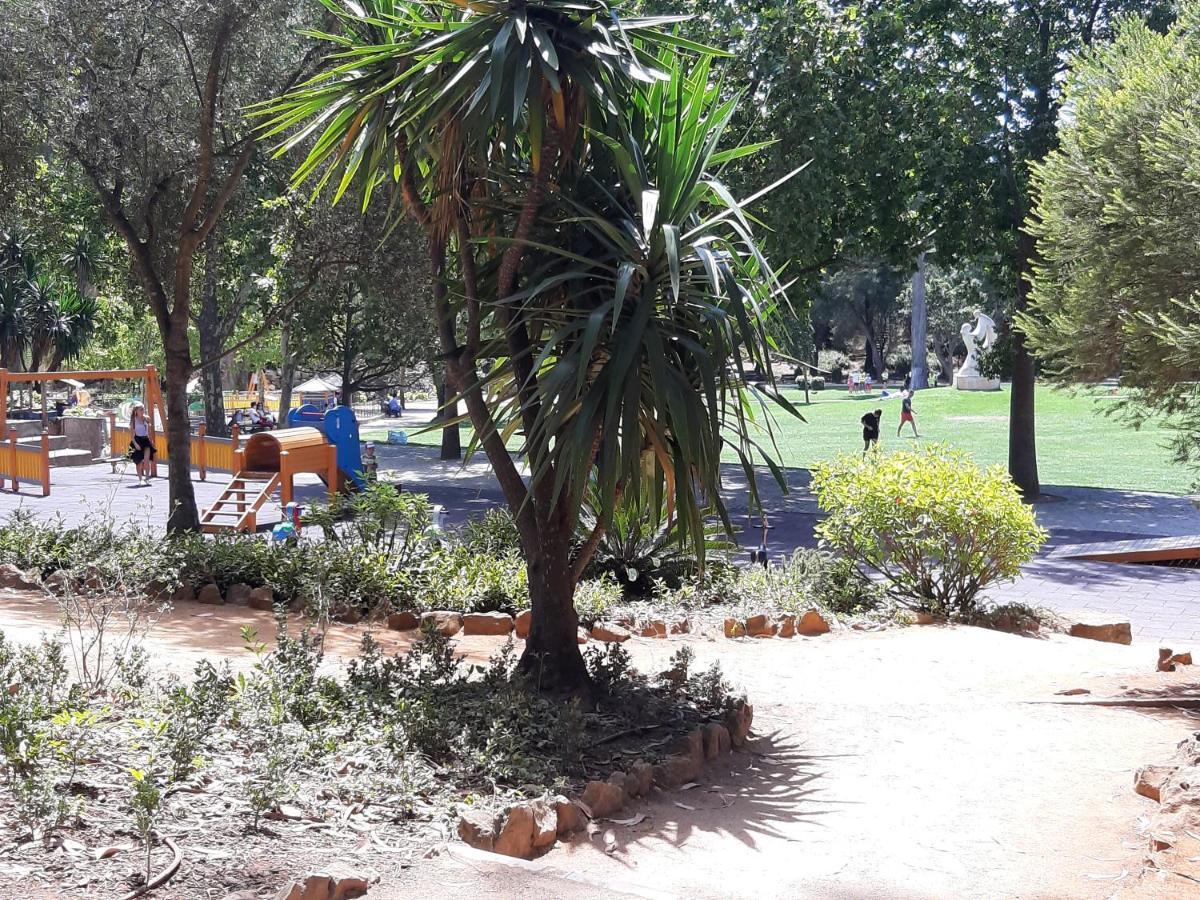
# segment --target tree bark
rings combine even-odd
[[[916,259],[916,268],[912,277],[911,351],[912,356],[911,375],[911,387],[914,391],[924,389],[929,387],[927,356],[927,316],[925,282],[925,252],[920,252]]]
[[[1041,493],[1036,448],[1035,417],[1035,369],[1034,360],[1025,343],[1025,335],[1015,326],[1012,330],[1013,350],[1013,371],[1010,393],[1009,449],[1008,462],[1010,477],[1027,500],[1032,501]],[[1017,312],[1023,312],[1027,307],[1029,288],[1029,267],[1035,251],[1034,237],[1022,229],[1018,234],[1018,273]]]
[[[589,677],[577,641],[579,621],[573,600],[575,583],[570,562],[571,539],[570,528],[563,527],[555,534],[546,536],[540,549],[525,548],[531,605],[531,627],[519,664],[519,669],[530,677],[539,690],[548,688],[563,695],[577,696],[588,691]]]
[[[291,348],[291,339],[292,323],[290,318],[283,323],[281,331],[280,401],[279,410],[279,423],[286,428],[287,414],[291,405],[293,387],[296,369],[296,360]]]
[[[167,523],[168,532],[199,531],[199,518],[190,471],[190,423],[188,415],[186,385],[192,374],[192,360],[185,327],[170,331],[165,337],[166,386],[165,401],[167,416],[168,457],[169,467],[168,477],[170,510]]]
[[[458,413],[458,402],[456,397],[448,401],[445,380],[444,376],[436,379],[437,417],[439,421],[451,420],[449,424],[444,425],[441,432],[440,460],[458,460],[462,458],[460,426],[457,421]]]
[[[202,360],[216,359],[222,352],[224,344],[218,300],[219,250],[216,228],[207,237],[205,243],[205,264],[204,279],[201,292],[201,306],[197,321],[200,355]],[[201,380],[204,403],[206,432],[215,437],[224,437],[228,435],[223,396],[221,365],[217,363],[206,367],[201,371]]]

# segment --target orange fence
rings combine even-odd
[[[40,442],[35,446],[19,444],[15,430],[9,432],[8,440],[0,445],[0,482],[9,483],[13,492],[18,492],[20,481],[40,485],[42,489],[42,496],[48,496],[50,492],[49,469],[49,436],[46,430],[42,432]]]
[[[216,438],[208,436],[202,423],[191,437],[191,463],[198,471],[200,480],[205,480],[208,469],[233,473],[240,439],[238,426],[232,426],[230,438]],[[109,413],[112,455],[122,455],[133,440],[128,425],[117,425],[114,414]],[[158,455],[165,458],[169,447],[167,434],[155,431],[151,437]]]

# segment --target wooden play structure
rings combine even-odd
[[[0,481],[11,484],[11,489],[17,493],[21,482],[40,485],[43,497],[50,495],[50,469],[52,464],[51,437],[47,428],[48,418],[46,387],[49,382],[73,380],[140,380],[144,382],[144,401],[147,408],[151,438],[162,453],[165,448],[165,436],[155,433],[155,412],[160,422],[165,422],[165,412],[155,366],[148,366],[144,369],[126,370],[31,372],[13,372],[0,367],[0,425],[3,429],[0,439],[6,444],[0,455]],[[19,438],[17,425],[25,425],[29,422],[8,422],[8,399],[12,386],[37,384],[41,386],[42,424],[41,434]],[[117,447],[115,429],[110,440]]]
[[[252,532],[257,529],[257,512],[278,490],[281,505],[285,507],[292,502],[294,476],[299,473],[315,473],[325,481],[332,497],[340,490],[342,481],[337,464],[337,447],[326,441],[320,430],[312,427],[298,427],[252,434],[235,453],[234,475],[229,485],[213,505],[203,512],[200,525],[205,532],[245,531]]]
[[[294,475],[301,473],[317,474],[325,483],[332,497],[344,488],[362,488],[362,464],[357,423],[352,410],[340,406],[323,412],[310,405],[289,411],[288,428],[252,434],[234,453],[234,475],[229,485],[215,503],[201,514],[201,527],[205,532],[256,531],[258,510],[278,491],[281,505],[286,508],[292,501]]]

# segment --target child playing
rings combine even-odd
[[[902,408],[899,425],[897,431],[897,437],[899,437],[904,423],[907,422],[911,424],[913,436],[919,438],[912,409],[912,390],[902,392]]]
[[[880,425],[882,414],[882,409],[877,409],[863,415],[860,420],[863,427],[864,450],[863,451],[864,457],[871,448],[873,443],[877,448],[880,435]]]

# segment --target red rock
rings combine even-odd
[[[517,804],[509,809],[494,842],[493,851],[499,854],[528,860],[532,854],[535,823],[532,810],[524,804]]]
[[[348,900],[365,896],[371,880],[357,872],[344,866],[338,865],[308,875],[300,882],[294,882],[281,889],[276,895],[276,900]]]
[[[796,628],[797,633],[803,636],[816,636],[829,633],[831,629],[829,624],[816,609],[810,609],[803,614],[797,623]]]
[[[936,620],[932,613],[924,611],[915,611],[914,614],[915,620],[915,624],[923,626],[934,624]]]
[[[631,636],[630,632],[621,626],[617,625],[602,623],[593,624],[590,634],[593,639],[604,642],[613,643],[622,643],[628,640]]]
[[[636,797],[636,780],[624,772],[616,771],[609,775],[608,782],[622,788],[628,800]]]
[[[1178,767],[1163,765],[1148,765],[1140,768],[1135,772],[1134,786],[1135,792],[1156,802],[1161,802],[1161,790],[1168,777],[1176,771]]]
[[[785,615],[780,618],[778,636],[781,638],[793,638],[796,632],[796,621],[795,616],[789,615]]]
[[[1117,643],[1127,645],[1132,644],[1131,627],[1129,622],[1098,624],[1074,623],[1070,627],[1067,633],[1071,636],[1105,642]]]
[[[274,593],[271,587],[261,586],[250,591],[245,601],[248,608],[264,611],[272,611],[274,608]]]
[[[487,613],[469,613],[463,617],[463,630],[465,635],[505,635],[513,631],[514,625],[513,619],[510,615],[499,612],[489,612]]]
[[[12,563],[0,564],[0,588],[27,591],[39,591],[43,588],[31,579],[27,574]]]
[[[696,728],[678,738],[671,744],[668,752],[677,755],[691,757],[700,767],[705,760],[704,734],[702,728]]]
[[[387,618],[387,627],[392,630],[403,631],[409,631],[417,629],[420,625],[420,621],[417,615],[411,611],[406,610],[389,614]]]
[[[237,583],[230,586],[225,593],[225,603],[233,605],[247,605],[250,596],[252,592],[250,586],[244,583]]]
[[[665,758],[658,764],[653,766],[652,775],[654,784],[665,790],[672,790],[695,779],[700,773],[702,764],[690,755],[673,755]]]
[[[738,620],[731,618],[726,618],[724,624],[724,633],[726,638],[734,638],[746,635],[746,628],[744,623]]]
[[[711,760],[724,753],[729,752],[731,746],[729,733],[726,727],[718,723],[710,723],[703,728],[704,740],[704,754],[706,760]]]
[[[746,619],[745,626],[747,634],[753,637],[766,636],[774,636],[777,630],[777,626],[771,621],[770,617],[764,614],[758,614],[750,617]]]
[[[555,800],[538,799],[529,802],[528,806],[533,814],[534,824],[532,846],[535,852],[553,845],[557,839],[558,831],[558,818]]]
[[[589,635],[586,629],[580,626],[577,630],[577,643],[581,645],[588,643],[589,639]]]
[[[648,762],[638,760],[631,765],[627,774],[628,778],[633,784],[635,796],[640,797],[647,795],[651,788],[653,781],[653,768]]]
[[[186,583],[181,585],[172,593],[170,603],[177,604],[187,602],[195,602],[197,598],[196,593],[192,585]]]
[[[1161,648],[1158,650],[1157,671],[1162,672],[1171,672],[1175,671],[1175,667],[1172,658],[1174,654],[1172,650],[1168,648]]]
[[[477,808],[470,808],[462,813],[458,825],[458,834],[461,840],[478,849],[492,851],[496,835],[496,818],[490,811]]]
[[[331,617],[336,621],[347,624],[356,624],[362,620],[362,612],[357,606],[353,606],[342,604],[334,608],[331,612]]]
[[[569,834],[584,827],[585,821],[585,815],[579,806],[562,795],[554,797],[554,803],[557,822],[557,834],[561,836]]]
[[[661,639],[667,637],[667,625],[661,620],[654,620],[643,623],[638,632],[643,637],[657,638]]]
[[[753,707],[744,701],[740,701],[736,707],[728,715],[725,723],[729,733],[732,749],[740,749],[746,744],[753,719]]]
[[[223,605],[224,599],[218,586],[212,583],[208,583],[203,586],[197,595],[197,601],[201,603],[215,605]]]
[[[518,614],[515,620],[515,631],[517,636],[522,639],[527,638],[530,630],[532,617],[531,610],[524,610]]]
[[[586,786],[580,801],[589,810],[593,818],[598,818],[610,816],[622,809],[626,800],[626,794],[622,786],[600,781],[589,781]]]
[[[669,633],[674,635],[677,634],[685,634],[690,633],[690,622],[685,618],[671,623],[669,627]]]
[[[431,628],[436,632],[446,637],[454,637],[462,629],[463,617],[458,613],[446,611],[430,611],[422,614],[421,619],[421,629]]]
[[[1183,652],[1185,653],[1174,654],[1171,658],[1171,662],[1178,665],[1184,665],[1189,666],[1193,665],[1192,652]]]

